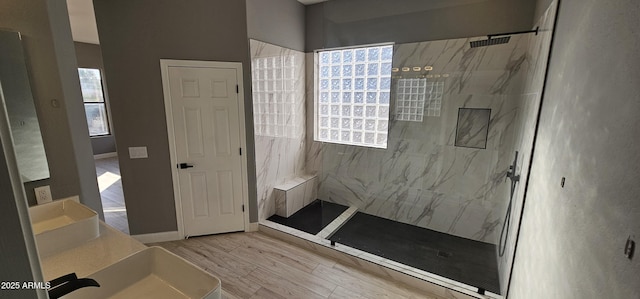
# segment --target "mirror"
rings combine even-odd
[[[6,108],[12,133],[19,171],[23,182],[30,182],[49,178],[50,174],[40,129],[26,67],[21,37],[19,33],[0,30],[0,97]]]

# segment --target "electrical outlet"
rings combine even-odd
[[[34,191],[36,196],[37,204],[42,204],[47,203],[52,201],[52,197],[50,187],[49,185],[45,185],[47,186],[43,186],[35,188],[34,187]]]

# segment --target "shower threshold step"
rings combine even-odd
[[[367,214],[358,212],[328,239],[334,242],[342,244],[406,265],[499,294],[500,290],[495,245],[468,239]]]
[[[349,248],[348,252],[360,252],[370,255],[374,261],[384,260],[399,265],[401,269],[410,268],[418,272],[427,272],[448,280],[459,282],[481,294],[486,291],[496,295],[500,292],[495,245],[464,238],[359,212],[356,207],[348,208],[338,204],[317,200],[288,218],[275,215],[266,220],[280,224],[269,226],[309,240],[315,240],[334,248]]]
[[[436,296],[435,298],[445,298],[468,299],[476,298],[489,299],[504,299],[501,295],[488,291],[480,295],[479,288],[403,264],[339,243],[332,245],[332,241],[284,225],[267,220],[261,220],[259,227],[260,231],[271,236],[301,247],[332,258],[341,263],[367,271],[394,282],[410,286]]]

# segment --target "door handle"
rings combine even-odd
[[[191,168],[195,166],[190,164],[184,163],[180,163],[177,165],[179,169],[182,169]]]

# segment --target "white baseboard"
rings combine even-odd
[[[168,231],[170,232],[165,232],[146,234],[136,235],[132,235],[130,236],[134,238],[140,242],[145,244],[162,242],[175,241],[180,239],[179,236],[178,231]]]
[[[116,157],[117,157],[117,152],[108,152],[110,153],[106,153],[94,155],[94,160],[107,158]]]
[[[245,231],[248,232],[255,232],[259,230],[259,223],[257,222],[253,223],[249,223],[249,225]]]

